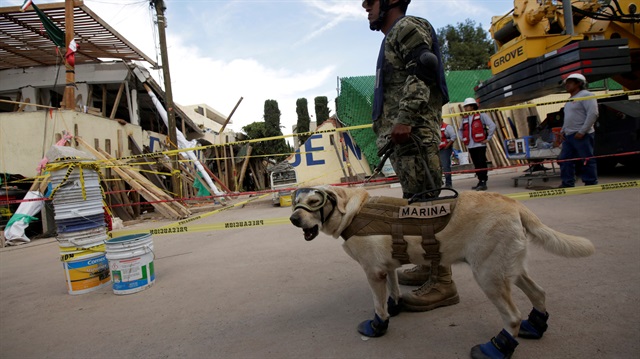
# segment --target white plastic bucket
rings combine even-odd
[[[106,247],[106,256],[109,262],[114,294],[132,294],[143,290],[151,286],[155,280],[153,242],[151,234],[135,234],[110,239],[105,241]]]
[[[108,262],[106,258],[104,250],[102,251],[76,251],[75,255],[66,256],[61,252],[61,258],[65,272],[68,293],[73,295],[91,292],[101,288],[109,284],[111,280],[109,270]]]
[[[104,242],[107,238],[106,230],[104,226],[99,227],[86,230],[62,233],[58,233],[57,240],[61,251],[66,251],[66,248],[73,248],[77,247],[84,248],[88,248],[100,245],[104,246]]]
[[[469,164],[469,153],[467,152],[459,152],[458,155],[459,163],[460,165],[464,165]]]
[[[396,176],[396,174],[392,165],[389,159],[387,159],[384,164],[382,170],[381,168],[381,173],[386,177],[391,177]]]

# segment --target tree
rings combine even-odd
[[[279,109],[278,104],[276,100],[266,100],[264,106],[264,120],[266,125],[265,129],[267,137],[278,136],[283,134],[280,128],[280,117],[281,113]]]
[[[280,121],[280,117],[281,113],[278,107],[278,104],[276,100],[266,100],[265,102],[264,109],[265,137],[274,137],[283,135],[281,130]],[[284,155],[289,154],[292,150],[283,137],[275,140],[270,140],[268,144],[269,151],[264,154],[280,154],[284,156],[274,156],[278,159],[281,159],[285,157]]]
[[[328,100],[326,96],[319,96],[314,99],[315,104],[316,124],[317,128],[326,120],[330,117],[330,111],[328,107]]]
[[[309,132],[310,128],[310,117],[308,109],[308,103],[306,98],[299,98],[296,102],[297,124],[296,129],[296,133],[302,133]],[[296,140],[299,146],[305,143],[305,142],[309,136],[307,135],[299,135]]]
[[[468,70],[487,69],[490,56],[496,52],[492,41],[488,33],[483,29],[480,23],[477,27],[474,20],[467,19],[462,23],[457,23],[456,27],[449,25],[437,30],[438,38],[446,71],[457,70]]]
[[[258,139],[268,137],[266,134],[266,129],[265,122],[254,122],[241,128],[249,139]],[[252,155],[265,155],[270,154],[270,147],[268,142],[257,142],[252,144]]]

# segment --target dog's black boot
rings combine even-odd
[[[504,328],[498,335],[494,337],[488,342],[484,344],[474,346],[471,350],[471,359],[507,359],[511,357],[518,344],[517,340],[512,337]]]
[[[397,303],[392,299],[394,298],[389,297],[388,300],[387,304],[388,308],[388,314],[392,317],[397,316],[402,310],[402,306],[403,306],[402,302],[402,298],[399,298]]]
[[[383,321],[376,313],[374,319],[375,320],[368,320],[363,322],[359,324],[358,328],[358,332],[363,335],[369,337],[379,337],[385,334],[389,324],[389,320]]]
[[[528,319],[522,321],[520,327],[518,335],[519,337],[527,339],[540,339],[548,328],[547,321],[550,315],[546,312],[542,313],[534,308],[533,308],[529,315]]]

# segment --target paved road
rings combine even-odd
[[[496,335],[502,326],[497,312],[476,285],[466,264],[454,265],[453,272],[462,301],[457,305],[423,313],[404,313],[393,319],[386,337],[364,340],[355,329],[360,321],[371,318],[373,309],[371,296],[362,270],[341,250],[340,241],[322,235],[311,242],[304,241],[300,230],[288,224],[175,235],[154,236],[157,280],[153,287],[135,294],[117,297],[109,287],[87,294],[72,296],[67,294],[56,242],[49,238],[25,246],[0,249],[0,358],[450,358],[468,358],[469,348]],[[531,246],[529,262],[530,275],[548,292],[549,329],[541,341],[522,340],[513,358],[640,358],[640,189],[627,190],[530,200],[525,202],[547,225],[564,232],[591,238],[598,251],[592,258],[562,259]],[[240,220],[288,217],[291,208],[273,208],[267,199],[240,208],[228,210],[193,223],[212,223]],[[505,193],[526,191],[522,187],[514,188],[512,177],[522,172],[490,173],[489,190]],[[514,295],[524,317],[531,308],[523,293],[516,291]],[[401,189],[387,187],[370,190],[372,194],[398,196]],[[476,181],[459,177],[453,180],[456,188],[467,189]],[[636,174],[601,178],[601,183],[639,178]],[[147,221],[133,228],[158,227],[168,222]],[[557,179],[543,185],[558,185]]]

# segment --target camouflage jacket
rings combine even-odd
[[[374,122],[373,128],[378,137],[378,144],[380,145],[383,137],[391,132],[393,125],[397,123],[410,125],[414,128],[413,132],[417,134],[422,138],[428,137],[427,142],[439,142],[443,97],[437,83],[428,84],[421,80],[415,75],[410,74],[411,67],[416,66],[416,61],[409,56],[415,48],[425,43],[433,50],[431,31],[435,31],[427,20],[412,16],[405,16],[396,22],[384,39],[384,62],[382,70],[375,81],[383,81],[383,108],[381,116]]]

